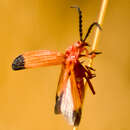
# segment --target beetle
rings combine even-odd
[[[96,26],[100,29],[101,29],[100,25],[96,22],[92,23],[88,29],[88,31],[83,39],[82,22],[82,13],[79,7],[74,6],[70,8],[75,8],[78,10],[79,16],[79,26],[80,40],[69,47],[66,50],[65,54],[57,51],[44,50],[40,50],[36,51],[26,52],[21,55],[20,55],[13,61],[12,66],[13,70],[19,70],[31,68],[47,66],[58,65],[62,65],[61,73],[60,76],[56,93],[56,102],[54,110],[55,114],[63,114],[70,124],[74,126],[78,126],[79,125],[82,113],[82,108],[85,92],[85,84],[87,83],[91,90],[94,95],[95,91],[90,80],[95,77],[95,74],[91,74],[94,69],[86,65],[84,66],[82,62],[81,63],[80,58],[85,57],[92,59],[98,54],[100,54],[100,52],[94,52],[96,51],[89,52],[87,48],[89,45],[86,41],[86,40],[90,33],[93,27]]]

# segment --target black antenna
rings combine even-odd
[[[79,17],[79,27],[80,37],[80,41],[83,41],[82,36],[83,35],[82,30],[82,13],[79,7],[75,6],[71,6],[71,8],[75,8],[78,9]]]
[[[100,30],[102,30],[101,26],[96,22],[92,23],[94,24],[91,24],[85,37],[83,41],[84,43],[85,41],[89,35],[92,29],[96,24],[97,28],[98,26]]]

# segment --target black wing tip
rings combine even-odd
[[[93,95],[96,95],[96,92],[94,90]]]
[[[23,55],[19,55],[13,62],[12,65],[12,69],[16,71],[19,70],[25,69],[24,63],[24,59]]]
[[[82,113],[81,108],[77,109],[79,110],[73,111],[73,114],[74,126],[79,126],[79,125],[81,118]]]
[[[60,109],[61,104],[62,94],[60,97],[56,95],[56,102],[54,110],[55,115],[56,114],[61,114],[61,110]]]

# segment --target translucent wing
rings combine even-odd
[[[75,126],[78,126],[80,122],[82,112],[82,108],[85,92],[85,85],[84,83],[85,71],[84,67],[78,62],[78,64],[77,62],[71,70],[71,89],[73,101],[74,106],[73,115],[73,122]]]
[[[69,66],[68,66],[64,64],[62,64],[62,68],[59,81],[56,93],[56,97],[55,112],[56,114],[60,114],[61,112],[61,106],[62,98],[65,92],[66,92],[67,82],[69,78],[70,74],[70,70]]]
[[[71,125],[75,125],[75,126],[79,125],[80,120],[81,116],[81,109],[83,101],[84,96],[84,92],[85,88],[84,87],[84,83],[83,79],[84,75],[78,72],[80,71],[76,69],[84,69],[82,68],[81,68],[80,64],[69,64],[68,66],[63,65],[59,82],[57,90],[56,98],[55,113],[58,114],[62,113],[64,116],[68,121]],[[84,73],[85,75],[85,72]]]

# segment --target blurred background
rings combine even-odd
[[[83,13],[83,30],[86,34],[87,29],[92,22],[96,21],[100,10],[101,0],[47,0],[1,0],[0,3],[0,130],[72,130],[72,128],[63,117],[54,114],[55,97],[61,66],[56,66],[33,69],[18,71],[17,72],[12,70],[11,65],[15,57],[27,51],[44,49],[53,50],[57,50],[63,53],[68,46],[79,40],[78,23],[78,14],[76,10],[69,7],[72,5],[79,5]],[[130,8],[127,7],[130,5],[130,0],[118,1],[120,0],[109,1],[109,2],[105,17],[99,42],[98,43],[97,50],[103,52],[103,54],[95,58],[93,67],[95,68],[97,77],[92,80],[96,93],[94,97],[89,89],[86,92],[86,96],[84,102],[82,119],[78,130],[130,130],[130,106],[129,102],[130,98],[130,84],[128,74],[129,70],[128,55],[128,43],[130,39],[129,33],[130,29]],[[90,44],[93,38],[93,33],[92,33],[88,40]]]

